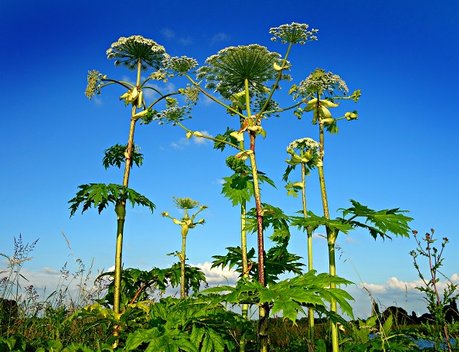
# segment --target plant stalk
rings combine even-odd
[[[180,298],[182,299],[187,297],[186,287],[185,280],[185,275],[186,253],[186,241],[188,230],[185,226],[182,226],[181,234],[182,238],[181,250],[180,259],[181,270],[180,285]]]
[[[302,188],[302,201],[303,215],[305,219],[308,215],[307,214],[306,186],[306,174],[307,170],[305,164],[301,163]],[[312,232],[310,228],[307,228],[307,241],[308,263],[308,271],[313,270],[313,263]],[[308,315],[309,337],[312,342],[314,338],[314,310],[311,306],[308,309]]]
[[[119,314],[120,310],[121,283],[122,261],[122,253],[124,230],[126,202],[122,200],[118,206],[117,212],[118,216],[117,237],[116,241],[115,264],[114,293],[114,304],[113,309],[116,314]],[[128,188],[129,182],[129,178],[132,165],[132,157],[134,146],[134,140],[135,126],[137,119],[133,117],[136,113],[136,104],[133,104],[131,114],[130,126],[127,146],[125,154],[125,166],[123,178],[123,186]],[[139,59],[137,66],[137,75],[136,86],[140,86],[141,61]],[[123,212],[122,222],[118,213],[118,212]]]
[[[325,141],[324,134],[324,127],[321,119],[319,106],[320,102],[320,97],[317,92],[317,102],[316,109],[318,118],[319,132],[319,152],[321,161],[317,167],[318,169],[322,203],[324,216],[326,219],[330,219],[328,200],[324,172],[324,145]],[[336,234],[330,228],[326,227],[327,240],[329,257],[329,274],[332,276],[336,276],[336,263],[335,252]],[[331,330],[332,352],[339,352],[339,344],[338,329],[336,323],[331,321]],[[332,297],[330,301],[330,311],[337,313],[337,307],[336,300]],[[332,283],[329,287],[336,288],[336,284]]]

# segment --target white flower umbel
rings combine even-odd
[[[290,43],[293,44],[304,44],[308,41],[313,41],[317,40],[317,36],[318,30],[314,29],[308,30],[309,26],[308,24],[302,24],[294,22],[290,24],[285,24],[278,27],[274,27],[269,30],[269,33],[274,36],[270,39],[273,41],[277,41],[280,40],[284,44]]]
[[[153,67],[155,70],[160,68],[164,59],[168,58],[168,54],[166,52],[164,47],[153,40],[145,38],[139,35],[136,35],[128,37],[120,37],[116,42],[112,43],[110,48],[106,52],[108,59],[115,59],[115,65],[123,64],[132,69],[136,68],[139,61],[142,63],[142,69],[146,69],[148,67]]]

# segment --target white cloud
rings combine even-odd
[[[230,37],[230,36],[222,32],[220,32],[215,34],[214,34],[211,39],[211,45],[214,45],[218,43],[223,42],[229,41]]]
[[[214,101],[208,97],[204,95],[202,98],[200,96],[199,103],[200,103],[205,106],[208,106],[214,103]]]
[[[209,143],[211,142],[207,139],[200,137],[193,136],[192,138],[193,142],[197,144],[202,144]],[[198,132],[200,132],[203,135],[208,137],[212,137],[208,131],[202,130]]]
[[[170,144],[171,147],[175,149],[182,150],[186,147],[192,144],[202,145],[206,145],[211,143],[210,141],[204,138],[200,137],[193,136],[191,139],[186,138],[182,138],[179,140]],[[201,133],[206,136],[212,136],[206,131],[198,131]]]
[[[211,269],[212,263],[208,262],[203,262],[205,263],[201,263],[194,265],[201,269],[204,273],[206,277],[207,282],[211,285],[224,284],[233,284],[237,281],[239,274],[235,271],[226,267],[224,268],[220,267],[212,268]]]
[[[181,45],[188,46],[192,44],[193,42],[191,38],[192,37],[184,37],[186,38],[181,38],[178,40]]]
[[[175,32],[172,30],[168,28],[163,28],[161,31],[161,33],[166,40],[170,40],[174,38],[175,36]]]
[[[321,233],[313,233],[312,238],[313,236],[313,239],[325,240],[326,239],[326,235]]]
[[[399,292],[418,291],[415,287],[421,287],[425,286],[421,279],[414,280],[410,281],[404,281],[394,276],[388,279],[384,284],[376,284],[363,282],[359,286],[368,290],[372,293],[386,293],[395,291]],[[441,292],[447,287],[448,283],[446,280],[441,280],[437,283],[437,287]],[[454,283],[459,282],[459,273],[453,273],[449,279]]]

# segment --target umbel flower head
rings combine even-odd
[[[320,147],[319,143],[311,138],[302,138],[294,141],[289,144],[286,150],[290,156],[290,160],[286,160],[288,164],[293,166],[300,163],[306,164],[310,168],[319,165],[320,161]]]
[[[317,93],[320,95],[324,94],[330,96],[337,93],[336,90],[340,91],[345,94],[347,94],[349,90],[344,80],[342,80],[340,76],[331,72],[326,72],[322,68],[317,68],[304,80],[297,86],[295,92],[295,96],[308,97],[315,97]]]
[[[92,70],[88,72],[87,81],[87,86],[85,92],[86,97],[90,99],[96,94],[100,94],[100,92],[101,80],[105,77],[101,73],[96,70]]]
[[[178,209],[186,209],[190,210],[196,208],[199,204],[199,202],[187,197],[181,198],[175,198],[174,196],[174,202]]]
[[[228,47],[219,51],[216,55],[210,56],[206,61],[206,65],[198,69],[198,78],[207,80],[206,88],[214,90],[226,98],[245,90],[245,80],[249,81],[249,89],[256,94],[259,93],[264,93],[268,90],[265,84],[271,80],[275,79],[278,73],[273,67],[275,63],[278,63],[281,56],[275,52],[270,52],[266,47],[255,44],[244,46]]]
[[[195,59],[184,56],[180,56],[182,57],[174,57],[170,58],[167,62],[167,67],[173,71],[178,73],[180,75],[186,74],[187,73],[199,64],[197,62]]]
[[[302,24],[293,22],[290,24],[285,24],[278,27],[274,27],[269,30],[269,33],[274,36],[270,40],[275,41],[279,40],[284,44],[288,43],[295,44],[304,44],[308,41],[313,41],[317,40],[317,36],[318,30],[314,29],[308,30],[309,26],[308,24]]]
[[[112,43],[110,48],[106,52],[108,59],[115,59],[115,65],[123,64],[132,69],[136,68],[140,60],[142,69],[150,67],[154,69],[159,69],[162,65],[163,61],[169,57],[165,50],[165,48],[154,41],[150,39],[147,39],[139,35],[135,35],[128,37],[120,37],[116,42]]]

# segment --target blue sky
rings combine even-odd
[[[2,39],[0,66],[3,89],[0,97],[1,125],[0,129],[2,170],[0,174],[2,201],[0,220],[0,252],[10,254],[14,236],[21,234],[26,241],[40,240],[27,267],[31,275],[59,269],[65,262],[79,258],[99,269],[113,266],[116,217],[111,209],[100,215],[92,211],[69,218],[67,201],[74,196],[78,185],[91,182],[121,182],[122,173],[118,170],[104,170],[101,163],[104,150],[115,143],[125,143],[127,139],[129,112],[118,99],[122,91],[110,87],[90,102],[84,95],[88,70],[96,69],[115,78],[133,77],[131,72],[114,66],[105,56],[106,49],[121,36],[139,34],[160,42],[172,56],[186,55],[196,58],[199,63],[226,46],[258,43],[283,54],[284,46],[270,41],[269,28],[292,22],[306,23],[319,30],[318,41],[295,47],[291,57],[293,82],[299,82],[318,66],[339,74],[351,89],[362,89],[362,98],[358,104],[359,120],[341,125],[340,134],[327,136],[325,169],[331,210],[346,207],[352,198],[375,209],[401,207],[415,219],[411,226],[422,234],[434,227],[439,237],[448,236],[451,241],[447,249],[444,271],[447,277],[459,273],[457,256],[458,198],[457,90],[459,51],[459,4],[453,0],[439,1],[435,7],[428,2],[410,1],[251,1],[232,1],[231,5],[216,1],[186,2],[138,2],[139,6],[127,6],[115,1],[71,2],[44,1],[0,2],[0,32]],[[177,216],[171,197],[191,197],[210,207],[203,213],[207,223],[190,233],[188,251],[189,263],[200,264],[211,261],[212,255],[224,253],[225,247],[238,245],[238,211],[221,194],[221,179],[231,174],[225,165],[225,155],[213,149],[211,144],[185,139],[183,131],[175,127],[152,124],[137,128],[136,141],[145,156],[144,166],[132,172],[131,187],[149,197],[157,206],[153,215],[141,208],[129,209],[124,250],[125,267],[165,267],[175,259],[166,255],[180,247],[179,229],[160,215],[163,210]],[[384,305],[398,304],[421,311],[419,298],[410,290],[417,278],[408,252],[416,246],[413,238],[381,242],[357,231],[339,239],[338,274],[359,284],[366,283]],[[301,121],[288,113],[266,122],[267,137],[258,144],[259,168],[276,181],[277,189],[264,188],[264,201],[280,207],[290,215],[301,207],[298,199],[287,197],[281,178],[285,167],[286,147],[293,139],[317,136],[306,115]],[[216,106],[203,99],[196,107],[188,127],[215,135],[237,123]],[[326,243],[318,237],[315,241],[316,269],[327,271]],[[306,250],[304,235],[293,230],[290,250],[304,257]],[[315,181],[311,179],[311,210],[320,213],[319,195]],[[356,288],[351,288],[358,299],[357,312],[367,312],[369,299]],[[279,101],[288,104],[287,87],[279,96]],[[72,245],[69,250],[62,232]],[[42,276],[36,285],[45,285]]]

